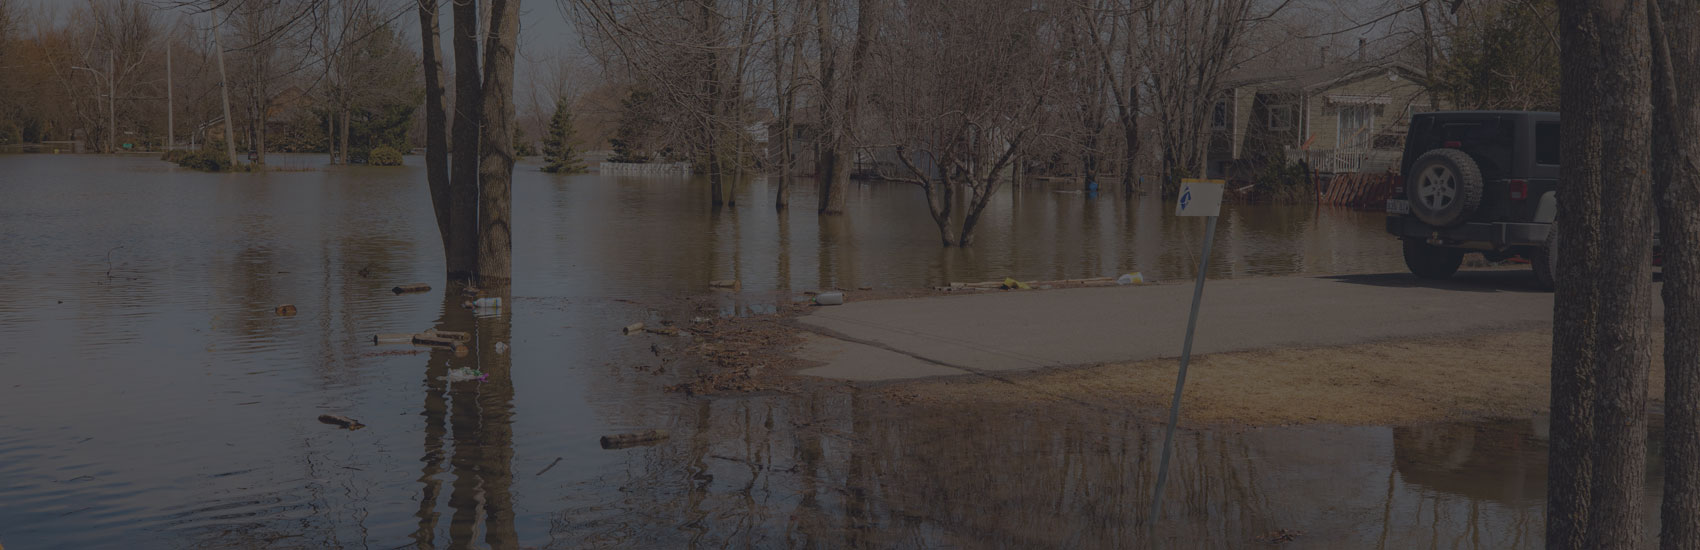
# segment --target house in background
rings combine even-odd
[[[1208,124],[1207,168],[1212,177],[1250,179],[1269,162],[1304,160],[1319,173],[1383,172],[1397,169],[1405,134],[1412,114],[1435,109],[1435,103],[1421,83],[1423,73],[1406,65],[1349,61],[1313,69],[1235,79],[1222,89],[1223,99],[1216,103]]]

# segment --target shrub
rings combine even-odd
[[[220,150],[202,149],[204,150],[174,150],[165,154],[162,159],[174,162],[180,166],[200,171],[215,172],[229,171],[232,167],[232,163],[226,154]]]
[[[403,164],[403,154],[390,146],[379,146],[371,150],[368,156],[368,164],[374,166],[399,166]]]

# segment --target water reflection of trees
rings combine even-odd
[[[1147,420],[1097,412],[1059,413],[1054,409],[1006,410],[892,404],[862,392],[824,388],[793,395],[687,401],[676,420],[681,433],[668,445],[633,451],[616,499],[575,504],[560,513],[552,534],[556,547],[613,546],[692,547],[749,546],[824,547],[1139,547],[1148,544],[1145,521],[1161,427]],[[1306,541],[1330,547],[1401,548],[1422,540],[1460,548],[1521,548],[1539,545],[1541,518],[1538,492],[1482,494],[1537,479],[1539,449],[1494,446],[1455,466],[1479,470],[1492,483],[1432,486],[1430,464],[1446,464],[1457,429],[1494,432],[1495,426],[1458,428],[1316,428],[1218,429],[1180,434],[1159,538],[1187,547],[1244,547],[1276,529],[1297,530]]]
[[[512,422],[514,393],[510,355],[496,352],[496,343],[507,343],[511,337],[511,316],[505,310],[499,315],[477,317],[459,306],[460,298],[454,291],[445,291],[443,311],[435,327],[441,330],[469,332],[474,335],[465,358],[443,351],[433,351],[425,367],[425,396],[422,413],[425,420],[417,529],[412,536],[416,548],[471,548],[480,535],[490,548],[514,548],[518,543],[512,491],[514,447]],[[452,368],[474,368],[488,374],[487,381],[449,383],[443,379]],[[447,542],[439,540],[444,505],[450,516]],[[443,482],[448,481],[446,502]]]

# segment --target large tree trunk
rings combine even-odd
[[[448,243],[447,265],[449,277],[457,279],[469,279],[475,276],[478,268],[478,240],[480,128],[482,122],[481,75],[479,64],[479,8],[476,0],[452,0],[453,19],[452,42],[455,58],[455,104],[452,131],[452,158],[449,188],[451,238]]]
[[[1700,205],[1700,105],[1694,91],[1700,88],[1700,38],[1692,32],[1700,22],[1700,3],[1693,0],[1661,0],[1651,11],[1655,63],[1653,77],[1654,127],[1653,176],[1663,259],[1663,298],[1665,306],[1665,417],[1663,443],[1664,484],[1660,542],[1668,550],[1700,548],[1700,212],[1694,209]]]
[[[1561,140],[1563,199],[1559,203],[1552,381],[1552,407],[1547,536],[1548,548],[1640,548],[1643,536],[1641,500],[1646,448],[1646,387],[1649,362],[1651,194],[1649,141],[1651,124],[1650,65],[1646,4],[1635,2],[1595,1],[1560,3],[1562,54],[1561,110],[1566,114]]]
[[[479,169],[479,213],[478,280],[480,285],[487,287],[506,287],[511,281],[512,238],[510,225],[512,196],[511,183],[514,160],[512,139],[515,120],[513,75],[520,0],[491,0],[490,34],[485,45],[482,136],[484,154]]]
[[[785,46],[788,42],[782,36],[780,0],[772,0],[770,8],[773,22],[774,47],[773,52],[774,92],[778,109],[779,143],[779,152],[774,168],[778,175],[778,187],[775,204],[777,210],[788,207],[791,165],[791,146],[792,102],[791,83],[787,76],[794,78],[794,72],[788,75],[784,60]],[[763,153],[771,152],[775,137],[770,131],[768,151]],[[801,65],[793,65],[792,71],[797,70]]]
[[[444,84],[445,77],[439,34],[439,9],[437,0],[417,0],[421,29],[423,75],[426,98],[425,105],[426,162],[428,186],[445,256],[449,254],[451,212],[449,194],[447,109]]]
[[[833,121],[836,125],[831,143],[831,170],[823,180],[819,212],[823,214],[839,214],[844,212],[855,154],[850,149],[849,137],[856,125],[859,113],[860,85],[872,39],[873,21],[877,11],[870,0],[857,0],[857,24],[852,48],[849,72],[842,83],[843,106],[837,118]]]
[[[703,90],[703,100],[706,104],[706,115],[701,126],[707,155],[706,166],[711,186],[712,205],[718,207],[724,205],[722,148],[720,123],[722,102],[722,85],[718,66],[719,28],[715,10],[716,0],[697,0],[699,4],[698,29],[704,46],[701,63]]]
[[[819,113],[817,123],[817,148],[816,175],[819,187],[818,212],[825,214],[830,197],[832,174],[838,159],[838,119],[836,95],[836,37],[832,27],[832,9],[830,0],[817,0],[815,7],[820,90],[816,100]]]

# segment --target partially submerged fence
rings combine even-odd
[[[648,176],[669,175],[691,175],[691,170],[689,162],[663,163],[627,163],[603,162],[598,165],[600,175]]]
[[[1388,198],[1392,198],[1399,179],[1396,175],[1389,173],[1340,173],[1328,178],[1319,183],[1318,204],[1345,206],[1360,208],[1384,208]]]

